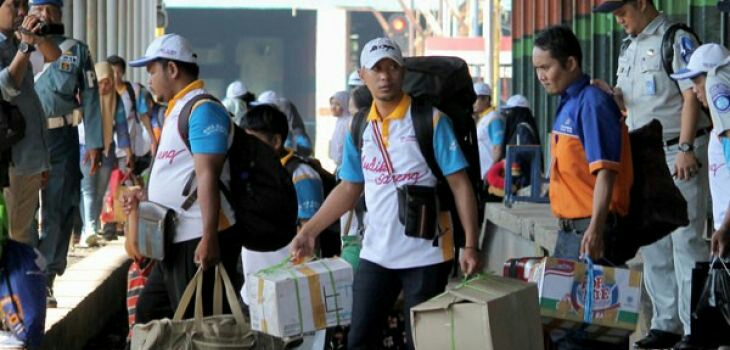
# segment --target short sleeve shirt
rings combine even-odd
[[[442,234],[436,247],[434,242],[405,236],[405,229],[398,219],[398,204],[396,186],[413,185],[436,186],[436,178],[430,170],[416,140],[410,106],[411,101],[408,96],[404,96],[399,105],[391,114],[381,119],[374,104],[371,108],[371,113],[368,117],[369,122],[362,136],[362,150],[356,148],[350,131],[346,137],[340,178],[345,181],[364,184],[365,201],[368,209],[361,258],[391,269],[410,268],[435,264],[453,259],[453,234],[446,222],[450,218],[444,214],[439,219]],[[433,146],[436,160],[444,175],[448,176],[464,169],[468,166],[459,146],[449,118],[434,110],[433,119],[434,127]],[[393,176],[389,176],[387,161],[393,170]],[[379,144],[385,149],[382,153]],[[376,134],[380,136],[378,141]]]
[[[628,112],[627,124],[630,130],[636,129],[656,119],[662,123],[665,140],[678,137],[681,129],[681,112],[683,104],[683,98],[679,90],[686,91],[692,87],[691,81],[687,80],[676,82],[669,77],[662,64],[662,39],[664,34],[672,24],[665,15],[659,14],[638,36],[629,36],[624,40],[619,58],[617,74],[617,86],[621,89]],[[673,68],[675,72],[686,66],[692,53],[698,45],[692,35],[680,30],[675,34]],[[702,113],[697,128],[705,128],[710,125],[709,118]]]
[[[629,193],[633,177],[628,131],[621,121],[621,114],[611,96],[590,85],[589,76],[584,76],[569,87],[561,98],[551,136],[551,145],[552,159],[550,185],[550,195],[551,207],[556,217],[572,219],[590,217],[592,213],[593,193],[596,179],[595,175],[599,170],[608,169],[618,173],[610,206],[612,212],[624,215],[628,213],[629,203]]]

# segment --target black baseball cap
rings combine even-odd
[[[593,12],[596,13],[610,13],[620,8],[625,4],[632,0],[605,0],[598,6],[594,7]]]

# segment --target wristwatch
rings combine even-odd
[[[694,151],[694,145],[689,143],[680,143],[678,146],[679,151],[684,152],[690,152]]]
[[[21,53],[25,54],[29,54],[36,50],[36,47],[26,42],[20,42],[18,49]]]

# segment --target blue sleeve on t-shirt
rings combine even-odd
[[[322,182],[315,170],[306,164],[301,164],[296,169],[292,177],[293,182],[297,196],[298,208],[298,219],[310,220],[319,209],[323,201],[323,187]]]
[[[225,154],[228,149],[228,140],[230,125],[230,119],[227,112],[224,107],[216,103],[210,102],[204,102],[193,109],[190,119],[189,126],[189,138],[191,149],[193,154]]]
[[[147,95],[146,89],[144,87],[140,87],[139,94],[137,98],[137,104],[136,108],[139,115],[147,114],[149,110],[146,97]]]
[[[489,138],[492,144],[496,146],[496,145],[500,145],[503,141],[504,135],[504,131],[505,127],[503,118],[498,117],[493,120],[489,123],[487,127]]]
[[[444,176],[448,176],[468,167],[468,163],[464,156],[456,138],[450,118],[445,116],[441,116],[438,121],[435,128],[433,138],[434,154],[437,162]]]
[[[122,100],[118,98],[115,116],[115,124],[114,128],[116,135],[116,148],[125,148],[130,147],[130,141],[129,134],[128,125],[126,117],[126,111],[123,104]]]
[[[584,148],[587,160],[590,164],[601,161],[620,162],[622,137],[621,133],[622,127],[621,114],[616,104],[610,96],[597,88],[588,86],[585,90],[582,97],[582,102],[579,106],[579,135]]]
[[[341,166],[339,173],[339,177],[344,181],[355,183],[364,183],[364,177],[361,160],[360,151],[356,146],[352,137],[351,132],[348,131],[346,135]]]

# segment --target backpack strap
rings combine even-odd
[[[200,94],[190,99],[183,107],[179,115],[178,120],[178,131],[186,146],[187,150],[191,152],[191,147],[189,139],[189,125],[190,119],[192,112],[200,103],[208,101],[212,101],[216,103],[220,104],[220,102],[215,96],[208,94]]]
[[[188,151],[192,153],[189,137],[189,124],[192,111],[199,105],[204,102],[211,101],[220,104],[219,100],[215,96],[208,94],[201,94],[193,97],[184,105],[178,117],[178,131]],[[195,179],[195,171],[190,176],[183,189],[183,194],[186,198],[181,207],[184,210],[188,210],[194,204],[197,199],[197,189],[193,189],[192,186]],[[228,190],[219,179],[219,186],[224,195],[230,204],[232,197]]]
[[[137,102],[135,92],[133,87],[131,83],[129,82],[125,82],[125,85],[127,93],[131,102],[132,107],[131,108],[132,112],[136,113],[137,111]]]
[[[369,114],[370,108],[359,111],[353,116],[353,120],[351,121],[350,130],[353,140],[355,147],[361,152],[363,144],[363,135],[367,126],[367,115]]]
[[[671,79],[671,76],[674,72],[673,63],[675,54],[674,45],[676,38],[676,33],[681,30],[692,36],[697,41],[698,46],[703,44],[699,37],[691,27],[684,23],[675,23],[668,28],[662,38],[661,45],[661,58],[664,71],[674,83],[681,95],[683,94],[677,80]],[[700,104],[700,108],[708,117],[711,115],[709,110]]]
[[[287,161],[284,165],[285,168],[290,175],[293,176],[295,172],[299,165],[303,163],[307,163],[306,161],[295,154],[293,154]]]
[[[427,100],[419,98],[414,98],[411,106],[412,118],[415,134],[419,148],[424,157],[427,164],[431,171],[439,181],[443,180],[444,176],[436,160],[433,144],[434,129],[433,120],[433,105]]]
[[[674,70],[672,66],[675,54],[674,49],[674,43],[676,39],[676,33],[681,30],[694,37],[694,38],[700,46],[702,42],[696,33],[687,25],[683,23],[675,23],[668,28],[662,38],[661,46],[662,62],[663,67],[666,73],[670,75],[674,73]]]

